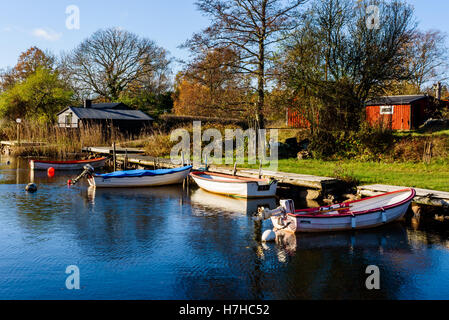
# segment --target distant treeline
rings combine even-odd
[[[2,72],[0,78],[0,117],[11,120],[21,117],[47,122],[54,121],[56,112],[69,104],[81,104],[83,99],[90,98],[100,102],[123,102],[157,117],[165,113],[206,117],[243,119],[252,126],[264,127],[267,119],[274,120],[283,118],[287,107],[299,110],[310,124],[310,131],[345,132],[359,129],[363,121],[364,102],[370,97],[391,94],[411,94],[429,92],[433,82],[446,80],[447,58],[446,37],[439,30],[423,31],[418,29],[412,5],[402,1],[377,1],[373,11],[372,1],[334,0],[238,0],[197,0],[196,7],[210,19],[210,24],[180,46],[189,51],[191,59],[183,62],[182,70],[174,76],[170,65],[176,59],[153,41],[119,28],[100,29],[70,51],[58,56],[34,46],[20,56],[16,65]],[[448,91],[444,85],[444,96]]]

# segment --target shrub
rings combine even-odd
[[[361,183],[359,179],[355,176],[353,172],[349,172],[342,167],[343,166],[338,166],[334,171],[334,172],[333,176],[337,179],[338,179],[344,182],[348,188],[354,189],[355,188]]]
[[[361,125],[360,129],[357,134],[359,142],[359,153],[367,152],[373,155],[377,155],[386,153],[390,152],[394,143],[394,138],[393,134],[391,130],[385,127],[380,126],[371,126],[366,122]]]
[[[337,139],[329,132],[321,130],[317,130],[311,137],[311,140],[309,146],[309,150],[312,154],[314,158],[321,159],[328,158],[336,153],[338,149]]]
[[[172,148],[178,143],[170,141],[170,134],[166,134],[159,132],[149,136],[145,144],[145,150],[146,154],[156,157],[162,157],[169,156]]]

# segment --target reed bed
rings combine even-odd
[[[54,157],[60,159],[66,159],[68,156],[77,158],[81,157],[82,146],[105,146],[110,145],[114,142],[119,144],[126,141],[126,136],[116,128],[105,128],[100,125],[91,125],[76,129],[72,129],[60,128],[52,124],[45,124],[28,121],[20,125],[20,141],[24,143],[24,146],[15,148],[11,151],[13,156],[21,156],[25,157],[29,156],[38,157]],[[13,124],[7,124],[0,127],[0,135],[2,140],[17,141],[17,127]],[[39,145],[33,146],[26,146],[28,142],[39,143]]]

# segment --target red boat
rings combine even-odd
[[[410,188],[349,202],[316,208],[297,210],[294,209],[294,204],[292,200],[281,200],[281,207],[273,210],[261,209],[259,213],[262,219],[267,219],[271,218],[273,225],[276,230],[282,230],[294,232],[319,232],[364,229],[380,226],[402,218],[407,211],[416,193],[415,189]]]
[[[101,158],[92,159],[86,160],[62,161],[50,161],[30,160],[29,164],[31,170],[48,170],[51,166],[56,170],[83,170],[84,165],[90,165],[95,168],[100,168],[104,166],[107,159],[107,157],[103,157]]]

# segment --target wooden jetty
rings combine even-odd
[[[449,206],[449,192],[438,191],[426,189],[415,188],[416,192],[417,192],[413,202],[417,204],[427,205],[448,208]],[[388,192],[396,191],[407,187],[385,185],[379,184],[375,184],[373,185],[367,185],[358,187],[358,194],[361,196],[372,196]]]
[[[26,141],[22,141],[18,142],[17,140],[15,141],[0,141],[0,144],[3,146],[15,147],[21,145],[19,146],[25,147],[34,146],[38,146],[45,145],[45,143],[44,142]]]
[[[340,180],[332,178],[290,173],[279,172],[264,170],[260,171],[257,169],[238,169],[237,174],[246,177],[258,177],[260,173],[262,177],[268,179],[272,178],[278,180],[280,184],[294,186],[302,189],[302,195],[309,200],[313,200],[330,194],[337,193],[341,184]],[[117,150],[123,151],[124,148],[116,149],[116,160],[123,163],[132,164],[142,167],[161,168],[173,168],[180,165],[173,164],[171,160],[166,158],[160,158],[138,154],[132,154],[127,148],[127,156],[124,155],[125,152],[118,152]],[[104,147],[85,147],[82,151],[100,154],[112,154],[114,148]],[[224,166],[216,166],[212,165],[208,167],[210,171],[220,173],[233,174],[233,168]],[[201,166],[194,166],[194,170],[200,169]]]
[[[83,147],[82,150],[84,152],[99,154],[104,155],[109,155],[113,154],[115,148],[111,147]],[[131,154],[142,154],[146,151],[140,149],[134,148],[127,148],[117,147],[115,150],[116,154],[126,154],[124,153]]]
[[[16,141],[0,141],[0,153],[9,156],[16,148],[21,147],[37,147],[46,145],[46,143],[42,142],[28,141],[24,140],[20,141],[14,140]]]

